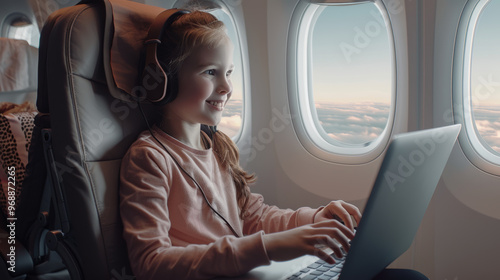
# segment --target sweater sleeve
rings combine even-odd
[[[220,238],[209,244],[192,244],[185,247],[173,246],[169,234],[171,223],[167,206],[169,191],[169,183],[164,156],[158,151],[150,147],[136,147],[129,151],[123,160],[120,177],[120,210],[124,228],[123,236],[126,242],[132,269],[138,280],[145,279],[149,280],[160,279],[207,279],[219,276],[234,276],[242,274],[257,266],[269,264],[269,260],[263,242],[261,231],[241,238],[226,236]]]
[[[286,209],[281,209],[275,206],[272,206],[265,204],[262,195],[258,194],[251,194],[246,212],[244,218],[244,225],[243,230],[244,234],[253,234],[259,231],[263,231],[267,233],[270,233],[282,231],[313,223],[315,215],[323,208],[314,209],[307,207],[302,207],[296,210]]]

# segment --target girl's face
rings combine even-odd
[[[233,47],[229,39],[227,38],[217,46],[213,48],[203,47],[195,48],[191,55],[185,60],[179,70],[178,76],[179,82],[179,91],[176,99],[169,104],[170,117],[174,117],[181,121],[191,124],[197,124],[216,125],[220,122],[223,110],[232,93],[232,87],[230,76],[234,68],[232,59],[233,55]]]

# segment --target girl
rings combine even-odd
[[[357,207],[342,201],[336,201],[317,209],[304,207],[295,211],[282,209],[264,204],[262,196],[250,192],[249,185],[255,181],[255,176],[247,173],[238,165],[238,151],[231,139],[219,131],[212,133],[212,138],[199,129],[203,125],[216,126],[221,119],[222,112],[232,93],[230,77],[233,70],[232,55],[233,47],[225,31],[224,24],[210,14],[197,11],[180,16],[167,29],[158,50],[158,58],[169,78],[167,91],[177,96],[173,101],[159,107],[162,112],[161,120],[148,131],[143,132],[129,150],[123,160],[120,179],[121,213],[131,266],[137,279],[207,279],[219,276],[234,276],[242,274],[257,266],[269,264],[271,260],[279,261],[288,260],[306,254],[314,254],[332,264],[335,259],[318,248],[322,246],[330,247],[339,258],[342,254],[339,244],[348,252],[350,239],[354,238],[354,227],[351,215],[358,224],[361,216]]]

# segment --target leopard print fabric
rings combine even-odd
[[[7,193],[9,184],[8,181],[8,173],[9,167],[15,167],[15,180],[16,206],[19,205],[19,199],[21,191],[21,186],[24,179],[28,152],[34,127],[34,118],[37,112],[17,112],[19,113],[0,114],[0,155],[1,171],[0,190],[0,206],[6,217],[12,217],[14,213],[7,212]]]

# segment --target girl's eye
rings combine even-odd
[[[210,75],[215,75],[215,70],[214,69],[210,69],[208,70],[207,70],[203,73]]]
[[[229,77],[229,75],[230,77],[233,71],[231,70],[227,72],[226,75],[227,76]]]

